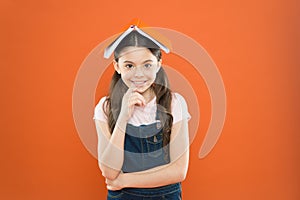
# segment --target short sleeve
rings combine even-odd
[[[181,95],[177,93],[173,93],[172,102],[172,107],[171,105],[172,110],[173,120],[173,124],[174,124],[184,119],[185,119],[189,120],[191,117],[191,115],[189,114],[187,105],[185,99]]]
[[[102,97],[96,106],[94,110],[94,115],[93,119],[96,120],[94,119],[99,120],[105,122],[107,122],[107,116],[105,114],[103,110],[103,105],[106,99],[106,97]]]

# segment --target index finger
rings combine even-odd
[[[132,81],[130,86],[129,87],[130,92],[131,91],[135,91],[137,88],[133,82]]]

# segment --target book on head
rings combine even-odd
[[[132,25],[125,31],[104,50],[104,58],[108,59],[112,54],[124,38],[130,33],[135,30],[136,31],[143,36],[149,39],[165,52],[168,53],[170,52],[169,48],[164,45],[163,44],[159,42],[148,34],[146,33],[142,30],[136,26],[134,25]]]

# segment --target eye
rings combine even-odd
[[[148,64],[150,63],[143,65],[147,68],[148,68],[152,67],[152,64]]]
[[[129,69],[133,68],[134,66],[131,64],[126,64],[125,67]]]

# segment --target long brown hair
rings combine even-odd
[[[170,138],[171,130],[173,122],[173,117],[171,113],[171,109],[172,95],[170,88],[169,81],[163,67],[160,67],[159,71],[157,72],[155,80],[151,87],[156,95],[156,100],[158,115],[160,121],[162,126],[163,138],[163,147],[170,143]],[[115,72],[112,77],[109,93],[108,97],[103,105],[103,109],[106,115],[108,120],[108,124],[111,134],[112,134],[121,109],[122,99],[128,88],[121,78],[121,75]],[[130,46],[140,47],[144,47],[148,48],[151,52],[157,59],[159,62],[161,59],[161,52],[158,46],[149,39],[141,35],[137,31],[133,31],[126,36],[118,46],[114,52],[115,61],[117,62],[120,54],[123,48]]]

